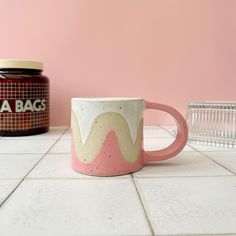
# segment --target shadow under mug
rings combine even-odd
[[[182,115],[175,108],[162,104],[149,102],[139,98],[72,98],[71,105],[72,147],[72,169],[83,174],[99,176],[110,176],[126,174],[134,172],[142,168],[148,162],[159,161],[168,159],[179,153],[184,147],[187,141],[188,133],[187,125]],[[175,118],[178,127],[175,141],[169,146],[161,150],[155,151],[147,151],[143,150],[143,113],[145,109],[155,109],[167,112]]]

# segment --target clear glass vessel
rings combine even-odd
[[[189,141],[191,141],[203,144],[212,145],[223,147],[236,148],[236,101],[196,101],[189,104],[186,118],[189,129]]]

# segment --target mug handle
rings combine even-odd
[[[158,103],[154,103],[147,101],[145,101],[146,105],[146,109],[155,109],[167,112],[175,118],[177,126],[177,134],[174,142],[167,147],[161,150],[155,151],[143,151],[143,154],[144,162],[148,162],[165,160],[170,158],[174,156],[180,152],[183,149],[186,144],[188,137],[188,128],[186,122],[184,118],[177,110],[170,106]]]

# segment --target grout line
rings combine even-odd
[[[216,161],[205,154],[205,152],[201,151],[199,151],[195,148],[191,146],[190,145],[191,148],[199,153],[203,156],[207,158],[209,160],[213,162],[227,170],[235,176],[236,174],[236,173],[231,170],[230,169],[226,167],[222,164]],[[214,152],[218,152],[218,151],[211,151]],[[221,151],[219,151],[219,153],[221,153]],[[207,150],[206,152],[208,152]]]
[[[146,178],[145,179],[151,178],[151,179],[155,178],[156,179],[171,178],[213,178],[217,177],[215,178],[226,177],[235,177],[235,175],[210,175],[206,176],[206,175],[204,176],[134,176],[134,180],[135,178],[140,179]]]
[[[133,174],[131,174],[132,178],[132,181],[134,185],[138,198],[143,209],[144,213],[144,215],[148,224],[149,228],[151,232],[152,236],[155,236],[154,230],[152,226],[151,221],[149,217],[148,213],[142,200],[141,194],[140,193],[138,189],[138,187],[133,176]]]
[[[231,149],[233,150],[229,149],[224,149],[220,150],[207,150],[207,152],[228,152],[226,151],[230,152],[235,150]],[[190,144],[193,144],[188,142],[186,145],[191,148],[195,150],[197,152],[202,153],[202,151],[197,149],[193,146]],[[163,128],[165,127],[160,126],[160,128],[164,130],[170,134],[171,135],[173,136],[171,137],[175,137],[175,136],[172,132],[167,129]]]
[[[6,158],[1,155],[10,155],[25,156],[40,155],[45,154],[43,153],[0,153],[0,160],[2,158]]]
[[[192,143],[187,142],[189,143],[185,144],[197,152],[201,153],[204,152],[216,152],[220,153],[225,152],[235,152],[235,150],[225,149],[217,149],[213,150],[215,149],[209,150],[200,150],[195,147],[190,144]]]
[[[210,157],[205,154],[206,153],[200,152],[203,156],[217,164],[230,172],[231,172],[235,177],[236,173],[227,167],[220,163],[216,161]]]
[[[22,179],[16,186],[2,202],[1,201],[0,208],[1,208],[13,194],[16,190],[24,181],[27,177],[32,171],[41,161],[49,152],[55,145],[57,142],[61,137],[67,130],[66,128],[63,133],[59,136],[51,146],[42,156],[35,164],[26,174]]]
[[[161,126],[160,127],[160,128],[168,133],[173,137],[175,137],[175,135],[170,131]],[[174,126],[173,127],[174,129]]]
[[[130,177],[128,176],[126,177],[125,175],[124,177],[120,176],[119,177],[115,176],[89,176],[91,177],[87,176],[89,177],[71,177],[67,178],[69,177],[63,177],[65,178],[61,177],[60,178],[54,177],[55,178],[51,177],[50,178],[44,177],[46,178],[42,177],[28,177],[27,180],[100,180],[102,181],[107,180],[126,179],[130,179]],[[1,178],[0,180],[1,182]]]
[[[168,132],[174,139],[176,135],[172,133],[172,132],[167,129],[163,128],[165,127],[160,126],[161,128],[162,129],[167,132]],[[189,145],[188,141],[185,146],[189,146],[188,147],[193,149],[194,151],[199,152],[198,150],[194,148],[190,145]],[[186,151],[189,152],[194,152],[192,151]]]
[[[89,177],[84,176],[82,177],[27,177],[27,180],[69,180],[106,180],[110,179],[108,180],[114,179],[112,180],[119,179],[130,179],[130,176],[88,176]],[[235,177],[235,175],[216,175],[208,176],[204,175],[206,176],[135,176],[132,178],[137,179],[159,179],[180,178],[215,178],[229,177]],[[9,180],[19,180],[23,178],[1,178],[0,181]]]
[[[71,152],[64,152],[66,153],[62,152],[51,152],[48,154],[55,154],[59,155],[60,154],[64,155],[67,154],[71,154]]]

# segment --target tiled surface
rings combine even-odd
[[[236,180],[235,176],[230,177],[203,177],[175,178],[157,178],[153,179],[145,178],[141,179],[137,178],[136,181],[142,198],[145,204],[145,207],[151,219],[151,223],[156,234],[163,235],[177,235],[181,234],[186,235],[194,234],[198,235],[205,234],[231,234],[236,232]]]
[[[79,179],[70,180],[66,179],[62,180],[26,180],[18,189],[12,197],[5,205],[0,215],[0,235],[13,235],[17,232],[17,236],[25,236],[32,235],[36,236],[67,235],[144,235],[150,235],[150,231],[147,223],[145,219],[144,211],[139,201],[135,188],[131,179],[108,179],[78,180]]]
[[[9,180],[4,180],[0,179],[0,206],[2,203],[16,187],[19,184],[20,180],[21,179]],[[0,210],[0,215],[1,213],[1,208]]]
[[[66,132],[62,135],[61,139],[70,139],[71,137],[71,129],[70,128],[66,130]]]
[[[161,128],[160,127],[150,126],[146,126],[144,130],[143,134],[145,138],[152,137],[166,138],[170,138],[173,136]]]
[[[0,140],[0,154],[3,153],[14,153],[18,154],[18,153],[22,154],[27,153],[36,153],[34,154],[40,153],[44,153],[48,151],[51,146],[55,143],[55,140],[44,140],[46,139],[38,140],[29,140],[17,139],[11,140],[3,138],[3,139]]]
[[[39,160],[42,157],[43,153],[42,155],[38,154],[0,154],[0,179],[10,179],[23,178],[30,170]]]
[[[174,137],[166,138],[168,137],[162,137],[164,138],[158,137],[146,137],[148,138],[144,138],[144,149],[147,150],[153,151],[154,150],[159,150],[164,148],[168,146],[174,141]],[[183,152],[188,152],[195,151],[189,146],[187,144],[183,150]]]
[[[201,154],[196,152],[190,153],[192,152],[182,152],[175,157],[168,160],[156,163],[148,163],[143,169],[139,171],[134,174],[135,177],[167,177],[190,176],[208,176],[229,175],[233,175],[232,173],[218,165],[218,164],[213,162],[205,157]]]
[[[120,176],[108,178],[102,177],[92,177],[76,173],[70,167],[70,130],[65,127],[51,129],[50,133],[34,136],[10,138],[4,137],[0,138],[0,205],[0,235],[13,236],[29,235],[60,236],[87,236],[96,235],[103,236],[114,235],[118,236],[155,235],[236,235],[236,151],[232,150],[190,144],[179,154],[175,158],[157,163],[149,163],[141,170],[131,175]],[[144,131],[145,143],[145,149],[150,150],[160,149],[168,145],[173,141],[175,127],[164,126],[156,127],[146,127]]]
[[[161,128],[167,131],[172,135],[176,134],[177,128],[177,126],[161,126]]]
[[[222,152],[205,152],[204,154],[210,158],[211,159],[222,165],[230,170],[236,174],[236,152],[226,152],[228,153]]]
[[[60,139],[53,147],[50,151],[50,153],[55,153],[59,154],[63,153],[63,154],[67,153],[71,153],[71,144],[70,139]]]
[[[71,169],[71,165],[70,154],[47,154],[43,159],[34,169],[28,176],[27,178],[46,178],[44,179],[51,178],[61,178],[59,179],[67,178],[71,179],[72,178],[98,178],[96,177],[80,174]],[[126,178],[130,177],[130,175],[123,175],[122,178]]]

